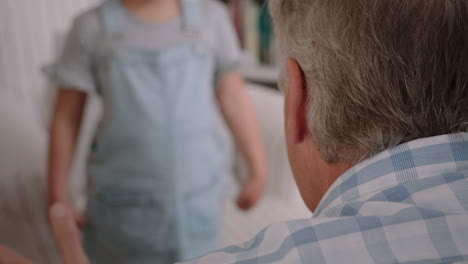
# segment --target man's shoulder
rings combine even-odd
[[[187,263],[187,264],[251,263],[275,264],[286,263],[294,264],[321,263],[393,263],[427,261],[427,263],[436,263],[446,258],[468,261],[468,214],[459,215],[453,214],[449,215],[413,206],[409,206],[397,213],[381,216],[322,217],[284,222],[272,225],[259,232],[253,239],[242,244],[227,247]],[[446,251],[448,245],[454,249],[459,248],[461,251],[453,250]]]

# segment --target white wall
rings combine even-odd
[[[95,4],[98,0],[0,0],[0,97],[7,97],[25,102],[33,101],[35,103],[40,103],[45,87],[44,80],[39,72],[40,66],[51,60],[55,51],[54,38],[58,32],[63,32],[67,30],[70,24],[72,17],[77,13]]]

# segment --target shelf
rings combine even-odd
[[[255,65],[245,65],[241,67],[241,72],[246,80],[251,82],[269,85],[272,86],[276,86],[278,80],[279,70],[278,68],[273,66]]]

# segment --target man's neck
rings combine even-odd
[[[137,17],[143,21],[148,22],[162,22],[171,20],[178,16],[180,12],[179,0],[121,0],[124,6],[132,13]]]

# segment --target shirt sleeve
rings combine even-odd
[[[88,93],[96,91],[95,82],[92,67],[92,53],[89,45],[90,41],[86,39],[87,35],[86,32],[87,28],[83,17],[79,17],[74,20],[72,27],[66,37],[62,51],[57,59],[53,64],[45,66],[43,70],[46,76],[55,85],[65,89],[79,90]]]
[[[238,38],[236,33],[228,11],[225,6],[220,5],[220,12],[218,12],[216,28],[216,49],[215,54],[216,58],[216,80],[218,80],[225,74],[234,71],[239,70],[241,64],[242,52],[240,47]]]

